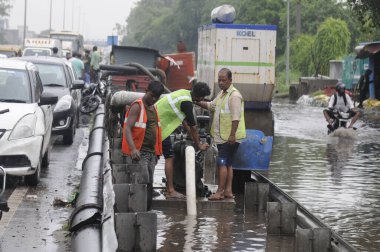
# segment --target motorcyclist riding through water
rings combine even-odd
[[[338,127],[334,123],[336,118],[336,114],[340,112],[348,113],[350,118],[352,118],[350,124],[348,128],[353,128],[354,123],[356,122],[360,115],[359,111],[355,109],[352,101],[350,97],[345,91],[345,84],[339,81],[336,85],[336,93],[330,97],[328,108],[323,111],[325,117],[328,124],[327,126],[330,132],[334,131]]]

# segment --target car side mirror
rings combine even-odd
[[[72,90],[75,89],[83,89],[84,85],[85,84],[83,80],[74,80],[74,81],[71,88]]]
[[[58,100],[58,96],[51,94],[52,93],[43,92],[40,97],[40,102],[38,103],[40,106],[43,105],[51,105],[56,104]]]

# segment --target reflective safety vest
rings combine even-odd
[[[183,89],[181,89],[167,95],[159,100],[155,105],[157,109],[161,122],[163,126],[162,133],[162,140],[166,139],[179,125],[181,125],[186,116],[181,110],[181,103],[184,101],[188,101],[192,102],[191,91]]]
[[[215,111],[219,111],[219,131],[221,139],[227,141],[230,135],[232,124],[232,118],[229,107],[229,102],[228,102],[230,95],[234,92],[240,92],[234,87],[232,87],[231,91],[227,93],[227,94],[223,96],[219,95],[217,99],[216,104]],[[246,138],[245,122],[244,115],[244,101],[242,101],[241,108],[241,114],[240,119],[237,130],[235,135],[237,140]],[[211,136],[215,136],[214,130],[215,116],[211,126]]]
[[[134,103],[138,103],[141,109],[140,114],[132,130],[132,135],[135,146],[137,150],[140,150],[142,146],[145,135],[147,119],[147,116],[144,104],[141,97],[134,102],[126,113],[124,122],[123,126],[122,143],[122,153],[126,155],[131,155],[131,151],[128,145],[126,138],[126,126],[130,109]],[[154,108],[158,120],[157,123],[156,134],[155,155],[162,155],[162,143],[160,119],[158,114],[156,108]]]

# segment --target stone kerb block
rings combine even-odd
[[[297,228],[296,235],[296,251],[299,252],[312,252],[316,251],[321,252],[326,252],[331,251],[331,230],[328,228],[315,228],[307,229]]]
[[[267,202],[267,233],[271,235],[295,235],[296,226],[297,206],[295,203],[287,203],[271,202]]]
[[[245,210],[264,211],[266,210],[267,204],[269,197],[269,184],[267,183],[247,182],[245,183],[244,204]]]
[[[152,251],[156,251],[157,239],[157,217],[156,213],[146,212],[140,213],[115,213],[115,228],[118,241],[118,252],[141,251],[145,252]]]

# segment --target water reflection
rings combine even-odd
[[[281,237],[275,237],[272,239],[266,238],[265,218],[264,214],[260,212],[245,213],[238,206],[235,210],[225,211],[217,211],[215,210],[203,211],[196,217],[192,217],[186,216],[184,212],[176,210],[156,210],[158,218],[158,232],[157,247],[158,251],[266,251],[266,247],[273,248],[278,248],[282,244]],[[283,247],[282,251],[292,251],[292,247],[287,250]],[[242,205],[237,202],[237,206]]]
[[[273,107],[276,123],[276,134],[270,169],[268,175],[271,179],[325,223],[331,227],[360,251],[378,251],[380,246],[380,198],[378,194],[380,187],[380,172],[379,167],[380,131],[361,121],[357,122],[358,130],[356,139],[348,139],[340,137],[332,137],[326,135],[325,121],[322,115],[322,108],[283,103],[279,104],[275,103]]]

